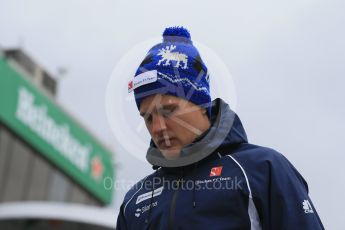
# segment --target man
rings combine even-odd
[[[162,42],[152,47],[138,69],[133,80],[129,85],[129,90],[134,92],[138,109],[152,138],[147,154],[147,159],[156,171],[140,181],[129,190],[125,197],[118,216],[117,229],[254,229],[324,229],[316,211],[308,195],[307,183],[290,162],[281,154],[272,149],[249,144],[243,127],[239,118],[222,99],[217,99],[211,102],[208,71],[197,50],[193,45],[188,31],[180,26],[165,29]]]

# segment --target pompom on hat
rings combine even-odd
[[[140,104],[145,97],[156,94],[169,94],[186,100],[207,109],[210,118],[211,102],[208,70],[201,58],[199,52],[193,45],[189,31],[182,27],[168,27],[163,33],[163,41],[151,48],[137,70],[133,79],[128,85],[128,91],[134,90],[134,95],[138,109],[140,109]]]

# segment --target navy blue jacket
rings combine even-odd
[[[255,229],[296,229],[311,230],[324,229],[319,217],[308,195],[308,187],[306,182],[290,162],[281,154],[272,149],[254,145],[248,143],[244,129],[237,115],[231,111],[228,105],[218,98],[214,103],[212,111],[212,127],[208,133],[196,141],[206,143],[202,149],[212,149],[212,153],[201,153],[204,157],[189,164],[178,167],[166,167],[163,162],[154,173],[141,180],[128,191],[121,206],[117,224],[117,230],[134,229]],[[223,132],[228,130],[220,145],[212,146],[219,138],[218,134]],[[155,164],[154,158],[147,157],[150,163]]]

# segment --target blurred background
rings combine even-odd
[[[345,31],[345,2],[340,0],[240,1],[190,1],[70,0],[51,1],[35,0],[0,0],[0,229],[110,229],[115,227],[118,210],[125,194],[132,184],[152,172],[150,165],[134,155],[145,155],[145,148],[138,153],[129,152],[110,126],[106,110],[106,91],[115,68],[125,55],[139,44],[143,44],[145,52],[155,43],[146,42],[160,36],[166,26],[183,25],[189,29],[193,40],[202,42],[220,58],[231,74],[236,89],[233,107],[241,118],[251,143],[271,147],[283,153],[303,175],[309,185],[310,196],[326,229],[341,229],[343,208],[345,204],[341,197],[345,188],[343,163],[345,159],[343,146],[345,123],[345,78]],[[126,115],[129,124],[139,116],[134,112]],[[124,136],[135,145],[138,137]],[[137,51],[139,61],[146,53]],[[119,84],[118,89],[126,89],[127,85]],[[221,94],[227,90],[217,87]],[[119,80],[131,76],[117,76]],[[129,68],[128,72],[134,74],[135,70]],[[127,128],[124,123],[118,130]]]

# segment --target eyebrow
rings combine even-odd
[[[164,105],[159,109],[164,109],[162,110],[167,109],[172,109],[178,107],[178,104],[170,104],[168,105]]]
[[[164,105],[160,108],[158,109],[160,110],[169,109],[173,109],[178,107],[178,104],[167,104],[169,105]],[[149,114],[145,111],[141,111],[143,112],[140,112],[140,116],[144,117],[148,115]]]

